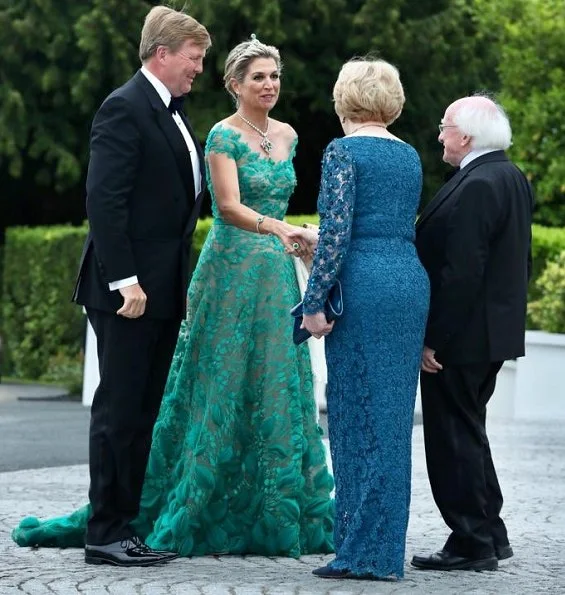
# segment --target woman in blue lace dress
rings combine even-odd
[[[313,573],[324,578],[398,578],[403,577],[406,533],[409,513],[411,470],[411,442],[414,407],[429,298],[429,281],[414,249],[415,222],[422,184],[421,163],[415,150],[386,130],[400,114],[405,98],[396,68],[383,61],[361,61],[345,63],[334,88],[335,107],[346,136],[331,142],[324,153],[319,201],[320,223],[319,240],[304,301],[304,326],[316,336],[325,335],[328,370],[327,402],[330,445],[336,489],[335,560]],[[342,282],[344,315],[329,325],[323,313],[323,305],[336,278]]]
[[[177,552],[184,556],[225,553],[293,556],[333,551],[333,481],[326,465],[326,454],[317,422],[308,347],[293,345],[289,310],[301,299],[290,251],[307,254],[306,242],[291,240],[289,234],[297,228],[282,221],[296,180],[292,163],[297,137],[291,126],[268,117],[280,94],[280,58],[277,50],[254,39],[235,47],[227,58],[225,80],[228,91],[237,99],[238,111],[212,128],[206,143],[207,178],[213,201],[214,222],[201,253],[189,290],[187,320],[183,322],[153,438],[139,512],[134,529],[154,549]],[[36,519],[24,519],[12,536],[21,545],[81,546],[89,512],[87,506],[72,515],[39,523]]]

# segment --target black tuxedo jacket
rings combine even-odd
[[[520,170],[510,162],[503,151],[495,151],[477,158],[453,176],[440,190],[419,217],[416,228],[416,244],[419,256],[429,275],[431,287],[431,301],[424,345],[436,350],[438,361],[448,364],[460,364],[511,359],[524,355],[524,341],[528,283],[531,265],[531,227],[533,196],[529,183]]]
[[[189,251],[204,192],[195,197],[191,157],[180,130],[155,89],[139,70],[131,80],[108,96],[94,118],[91,134],[86,204],[90,230],[83,250],[73,299],[80,304],[108,312],[116,312],[124,302],[119,291],[109,291],[108,283],[136,275],[147,296],[145,317],[168,319],[183,316],[189,273]],[[182,116],[197,149],[201,172],[205,171],[202,151],[187,120]]]

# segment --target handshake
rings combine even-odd
[[[285,229],[284,237],[280,237],[285,247],[285,252],[300,258],[310,271],[313,258],[318,242],[318,237],[319,227],[311,224],[306,223],[301,227],[288,225],[288,229]]]

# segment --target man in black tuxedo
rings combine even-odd
[[[204,192],[202,151],[186,117],[181,111],[182,99],[191,89],[194,78],[201,73],[210,38],[204,26],[188,15],[162,6],[152,8],[145,20],[139,50],[142,67],[128,82],[107,97],[94,118],[91,135],[86,202],[90,231],[83,251],[74,299],[85,308],[97,337],[100,379],[92,404],[90,432],[90,500],[92,511],[86,534],[85,561],[92,564],[149,565],[172,558],[171,554],[150,549],[136,536],[130,525],[137,515],[152,435],[180,326],[186,307],[185,299],[189,277],[189,251]]]
[[[417,247],[420,258],[430,277],[431,299],[422,361],[421,390],[427,468],[434,499],[445,521],[452,531],[442,550],[430,556],[413,556],[412,565],[424,569],[449,570],[458,569],[495,570],[499,560],[513,556],[505,525],[500,516],[503,499],[492,460],[485,425],[487,403],[494,392],[496,376],[505,360],[523,356],[529,271],[533,197],[530,185],[520,170],[510,162],[504,151],[511,143],[511,126],[502,108],[483,95],[460,99],[448,107],[440,125],[439,140],[444,146],[443,160],[459,169],[424,210],[417,223]]]

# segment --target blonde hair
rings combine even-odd
[[[139,47],[139,59],[144,62],[153,56],[159,46],[165,46],[175,53],[186,40],[190,40],[204,49],[208,49],[211,45],[211,39],[207,29],[195,19],[182,11],[177,11],[165,6],[156,6],[150,10],[145,19]]]
[[[355,122],[362,122],[372,120],[380,121],[388,125],[395,121],[401,113],[405,100],[404,93],[397,68],[383,60],[355,59],[343,64],[334,87],[333,92],[336,113],[343,118],[347,118]]]
[[[282,65],[279,52],[276,47],[262,43],[253,34],[250,40],[241,43],[234,47],[229,53],[226,59],[224,71],[224,85],[229,94],[237,101],[237,96],[232,87],[231,79],[235,79],[238,83],[242,83],[248,71],[249,66],[252,61],[259,58],[269,58],[274,60],[280,73],[282,69]]]

